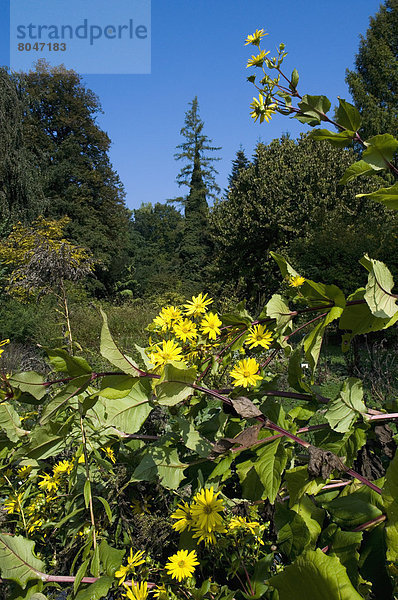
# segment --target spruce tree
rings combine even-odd
[[[359,49],[355,62],[355,71],[347,70],[346,81],[355,104],[362,116],[361,136],[365,139],[381,133],[389,133],[397,137],[398,133],[398,0],[386,0],[374,17],[370,18],[370,24],[365,37],[361,37]]]
[[[176,160],[183,160],[187,162],[177,176],[177,183],[181,186],[187,186],[190,190],[186,197],[178,200],[183,203],[185,220],[180,254],[182,260],[184,280],[194,288],[199,288],[202,284],[205,269],[211,252],[211,244],[208,229],[208,210],[207,197],[214,197],[220,190],[215,179],[217,172],[212,163],[220,158],[211,156],[207,153],[221,150],[211,145],[211,141],[203,132],[204,123],[199,116],[198,100],[196,96],[190,104],[191,109],[186,112],[184,126],[179,133],[186,138],[184,142],[176,147],[181,151],[175,154]]]
[[[237,179],[238,181],[240,171],[248,168],[250,164],[249,160],[246,156],[242,146],[241,145],[236,154],[236,158],[232,162],[232,168],[231,173],[228,178],[229,185],[229,189],[231,189],[235,186]]]

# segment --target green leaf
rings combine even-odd
[[[343,433],[348,432],[352,425],[359,416],[366,413],[367,409],[362,400],[363,394],[362,381],[355,378],[348,378],[345,381],[338,397],[332,401],[327,405],[327,409],[325,416],[333,430]]]
[[[380,525],[366,533],[361,548],[360,563],[360,573],[365,579],[372,582],[372,591],[375,598],[392,598],[392,583],[387,570],[385,534],[384,526]],[[397,542],[395,540],[395,548]]]
[[[331,515],[334,522],[343,527],[348,528],[353,528],[364,523],[381,516],[382,512],[379,508],[370,502],[364,495],[353,493],[346,496],[340,496],[328,502],[323,502],[322,505]]]
[[[329,111],[331,104],[327,97],[322,95],[318,96],[308,95],[307,94],[303,96],[302,101],[298,103],[298,107],[300,108],[301,114],[297,116],[298,119],[301,115],[310,120],[309,124],[319,124],[321,120],[325,120],[323,115]]]
[[[98,392],[101,397],[106,398],[112,400],[123,398],[127,396],[131,390],[134,384],[138,381],[137,377],[117,375],[112,375],[104,377],[102,380],[100,391]]]
[[[186,419],[182,417],[177,416],[176,418],[178,425],[178,430],[187,448],[188,448],[196,452],[199,456],[206,457],[210,454],[212,450],[212,446],[209,441],[202,437],[194,426]]]
[[[384,169],[387,165],[387,162],[391,161],[398,147],[398,141],[391,134],[380,134],[368,139],[366,143],[367,148],[362,155],[362,159],[374,168]]]
[[[359,580],[358,574],[359,548],[361,544],[363,535],[362,532],[347,531],[343,531],[338,527],[329,545],[330,547],[328,552],[329,556],[336,556],[346,568],[348,575],[352,584],[357,588]]]
[[[384,263],[370,258],[366,255],[359,261],[369,272],[368,281],[364,297],[373,315],[379,318],[390,318],[394,316],[398,309],[396,302],[396,298],[392,297],[391,293],[394,283],[391,273]]]
[[[158,476],[163,486],[169,489],[177,489],[184,477],[184,470],[188,465],[181,462],[178,456],[177,449],[165,446],[161,447],[153,446],[146,451],[142,460],[133,473],[131,480],[132,482],[139,481],[154,481]]]
[[[365,194],[357,194],[356,197],[367,197],[372,200],[383,204],[386,208],[398,210],[398,182],[387,188],[381,188],[377,191]]]
[[[84,498],[86,509],[89,506],[91,497],[91,487],[90,480],[86,479],[85,483],[84,484]]]
[[[106,540],[102,540],[99,548],[99,552],[100,560],[106,575],[113,577],[116,570],[118,570],[123,560],[125,554],[125,550],[119,550],[112,547],[108,544]]]
[[[245,307],[245,301],[241,301],[236,307],[235,311],[230,313],[224,313],[221,317],[222,323],[225,325],[237,325],[241,324],[250,325],[253,320],[252,316],[248,313]]]
[[[87,586],[79,591],[74,600],[99,600],[105,597],[113,583],[114,579],[113,577],[103,576],[94,583]]]
[[[325,483],[321,478],[309,479],[307,466],[299,466],[285,472],[285,479],[290,497],[289,504],[290,507],[297,503],[304,494],[315,495],[321,490]]]
[[[356,591],[350,581],[345,568],[336,557],[331,557],[323,553],[319,548],[314,551],[309,550],[304,553],[292,564],[286,567],[283,572],[271,578],[268,582],[279,591],[279,600],[302,600],[306,598],[313,600],[363,600],[361,595]]]
[[[77,591],[80,585],[81,581],[86,574],[90,560],[91,559],[86,559],[80,566],[76,574],[75,580],[73,584],[74,595]]]
[[[356,132],[360,128],[361,122],[361,116],[359,112],[355,106],[347,102],[346,100],[339,98],[339,106],[336,112],[337,119],[337,123],[343,127],[349,130]]]
[[[92,370],[85,359],[69,355],[67,351],[63,349],[55,349],[45,348],[45,350],[55,371],[68,373],[71,377],[78,377],[85,374],[91,374]]]
[[[11,405],[10,403],[6,402],[0,402],[0,430],[3,429],[9,439],[14,442],[17,442],[20,438],[29,434],[29,432],[25,430],[20,427],[21,423],[19,415]]]
[[[266,316],[276,320],[277,328],[284,328],[286,324],[290,322],[292,318],[290,308],[281,295],[277,294],[274,294],[265,306],[265,310],[260,314],[259,319],[261,319]]]
[[[34,555],[34,549],[35,543],[31,540],[26,539],[21,536],[15,536],[8,534],[0,534],[0,573],[4,579],[8,579],[17,582],[24,590],[28,581],[34,579],[44,579],[43,571],[45,567],[44,563]]]
[[[343,330],[348,330],[352,333],[343,335],[342,346],[343,353],[348,351],[351,340],[356,335],[385,329],[393,325],[398,319],[398,310],[392,318],[385,318],[383,319],[375,317],[366,303],[347,306],[340,317],[339,328]],[[365,289],[361,288],[349,297],[347,301],[354,300],[360,300],[364,299]]]
[[[270,254],[272,258],[276,261],[281,272],[283,278],[289,277],[291,276],[295,277],[300,275],[299,274],[286,260],[283,256],[272,251],[270,251]]]
[[[100,400],[90,412],[89,415],[93,414],[103,426],[116,428],[118,430],[128,434],[137,433],[153,409],[149,402],[149,400],[152,394],[149,380],[140,378],[133,386],[128,395],[124,397],[110,401],[105,398],[100,398]]]
[[[257,457],[254,463],[254,468],[263,486],[265,491],[263,495],[264,498],[269,498],[270,503],[273,504],[278,493],[283,472],[287,462],[287,453],[280,438],[261,447],[256,451]]]
[[[338,133],[324,129],[316,129],[309,134],[309,137],[317,141],[328,141],[332,146],[340,148],[346,147],[351,145],[353,141],[355,135],[355,131],[343,131]]]
[[[187,368],[181,365],[170,364],[166,364],[159,382],[156,386],[155,391],[158,403],[165,406],[173,406],[181,402],[189,396],[192,395],[192,388],[187,385],[194,383],[197,375],[196,367]]]
[[[109,329],[107,317],[104,311],[100,309],[103,320],[103,324],[101,334],[100,352],[102,356],[119,369],[125,373],[134,376],[140,375],[140,370],[133,360],[129,357],[121,352],[115,343],[112,337]]]
[[[338,183],[340,185],[346,185],[350,181],[356,178],[361,175],[370,174],[377,174],[378,169],[376,169],[367,163],[363,160],[360,160],[355,163],[351,165],[346,170],[343,176]]]
[[[60,409],[66,408],[70,400],[81,393],[86,390],[92,378],[86,374],[76,378],[62,388],[58,394],[46,404],[40,418],[40,424],[44,425],[53,420]]]
[[[310,533],[311,542],[314,546],[321,532],[325,513],[325,511],[317,506],[315,504],[307,495],[303,495],[297,503],[291,506],[291,510],[297,513],[304,521]]]
[[[49,457],[57,455],[65,445],[65,436],[68,430],[63,424],[58,423],[49,423],[45,426],[36,426],[34,430],[32,430],[30,440],[28,447],[21,448],[19,453],[15,455],[16,459],[18,455],[22,458],[30,458],[44,460]]]
[[[308,546],[311,542],[311,537],[310,532],[302,516],[284,506],[283,504],[277,504],[275,515],[275,524],[278,534],[277,542],[283,553],[287,555],[291,561],[297,558]]]
[[[289,86],[292,91],[294,91],[297,87],[299,80],[299,75],[297,69],[295,69],[292,71],[291,78],[291,82]]]
[[[13,375],[9,380],[10,384],[14,387],[22,391],[30,394],[37,400],[41,400],[45,396],[47,387],[43,384],[45,380],[44,380],[43,376],[32,371],[30,372],[20,372]]]
[[[288,371],[288,382],[291,387],[299,392],[305,391],[303,392],[311,393],[311,389],[309,385],[305,382],[304,377],[304,373],[301,365],[303,361],[302,350],[302,345],[296,347],[289,358]]]
[[[105,498],[99,496],[95,496],[102,504],[103,505],[110,524],[112,524],[113,517],[112,514],[109,504]]]
[[[385,482],[382,489],[382,498],[386,508],[387,520],[385,531],[386,536],[387,552],[387,561],[398,562],[398,453],[396,453],[387,470],[386,475]]]

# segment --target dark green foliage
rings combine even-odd
[[[317,280],[330,280],[346,289],[366,281],[366,277],[358,262],[366,250],[379,259],[391,252],[391,235],[397,228],[395,215],[368,201],[356,199],[352,186],[340,187],[337,183],[346,169],[354,160],[352,151],[333,148],[327,144],[314,142],[304,136],[297,141],[284,138],[268,145],[258,144],[253,164],[241,171],[227,198],[215,205],[211,217],[216,260],[213,278],[223,286],[232,283],[254,302],[268,295],[277,288],[279,278],[275,264],[268,254],[271,249],[289,257],[297,270],[303,270],[302,275]]]
[[[166,290],[175,289],[179,287],[181,261],[178,254],[182,236],[183,226],[183,217],[175,208],[167,204],[157,203],[153,205],[144,203],[139,209],[134,210],[131,228],[131,236],[133,252],[133,261],[131,271],[131,279],[125,288],[131,290],[135,296],[150,296],[162,293]]]
[[[129,213],[124,203],[124,191],[118,176],[112,168],[107,153],[111,144],[107,134],[101,130],[95,122],[96,114],[101,111],[99,100],[92,91],[85,88],[79,75],[62,67],[51,68],[44,61],[38,61],[36,70],[19,76],[21,86],[29,96],[29,108],[24,120],[24,132],[28,147],[35,155],[35,159],[42,172],[44,193],[49,203],[48,215],[52,217],[70,216],[71,220],[66,232],[68,239],[90,249],[100,264],[97,268],[97,274],[101,282],[109,289],[123,270],[128,252],[128,231]]]
[[[26,98],[22,91],[18,89],[16,83],[5,69],[0,69],[0,204],[0,237],[8,232],[11,225],[17,221],[27,222],[34,219],[44,210],[45,202],[39,179],[41,173],[33,164],[32,156],[26,147],[22,125],[22,118],[26,103]]]
[[[355,71],[347,70],[346,80],[355,104],[362,116],[363,122],[360,132],[363,138],[366,139],[381,132],[398,136],[398,0],[386,0],[374,17],[370,18],[370,26],[365,37],[361,37],[359,49],[355,62]]]

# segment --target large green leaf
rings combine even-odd
[[[378,173],[379,169],[375,170],[372,166],[363,160],[359,160],[348,167],[339,182],[339,185],[346,185],[350,181],[356,178],[361,175],[370,174],[374,174],[374,175]]]
[[[146,452],[141,462],[136,468],[132,476],[131,481],[154,481],[158,476],[163,486],[169,489],[177,489],[184,478],[184,470],[189,465],[181,463],[176,449],[167,446],[159,447],[152,446]]]
[[[36,400],[40,401],[46,393],[46,386],[43,384],[45,380],[43,376],[33,371],[28,372],[20,372],[13,375],[9,380],[10,384],[14,387],[22,391],[31,394]]]
[[[385,531],[386,535],[387,553],[387,560],[394,562],[398,562],[398,453],[396,453],[394,459],[391,461],[386,473],[386,476],[382,491],[382,497],[386,509],[387,519]]]
[[[338,133],[324,129],[318,129],[311,132],[309,136],[313,139],[317,141],[327,141],[333,146],[341,148],[349,146],[352,144],[355,135],[355,131],[343,131]]]
[[[383,204],[386,208],[393,209],[398,209],[398,182],[387,188],[381,188],[377,191],[365,194],[357,194],[357,197],[366,197],[372,200]]]
[[[20,439],[20,437],[28,435],[29,432],[25,430],[20,427],[21,423],[20,418],[18,414],[9,402],[0,402],[0,429],[4,430],[7,436],[11,441],[16,442]]]
[[[166,364],[163,371],[162,376],[159,382],[156,386],[155,391],[158,403],[165,406],[174,406],[185,399],[192,394],[192,388],[186,384],[191,384],[195,381],[197,374],[196,367],[189,368],[182,365]]]
[[[55,421],[48,423],[44,426],[37,425],[31,432],[29,444],[17,449],[14,456],[15,459],[19,458],[23,459],[28,458],[39,460],[43,460],[52,456],[56,456],[65,446],[65,438],[70,429],[69,423],[60,423]]]
[[[379,318],[374,316],[367,303],[346,306],[340,318],[339,324],[339,328],[343,330],[347,330],[351,332],[350,334],[344,334],[342,342],[342,350],[345,352],[349,350],[349,346],[352,338],[357,335],[385,329],[393,325],[398,319],[398,310],[392,318]],[[360,287],[353,295],[349,296],[348,301],[354,300],[355,301],[364,299],[365,289]]]
[[[100,396],[100,400],[95,406],[90,414],[94,414],[103,426],[113,427],[125,433],[130,434],[137,433],[153,409],[153,407],[150,403],[151,393],[150,381],[141,377],[132,387],[127,396],[113,400],[109,400]],[[101,396],[101,389],[99,393]]]
[[[260,314],[259,319],[261,319],[266,316],[276,320],[276,324],[278,328],[284,329],[285,325],[290,322],[292,318],[290,309],[288,305],[282,296],[278,294],[274,294],[268,302],[265,307],[264,311]]]
[[[291,506],[291,510],[297,513],[304,521],[310,533],[310,540],[314,546],[321,532],[325,511],[317,506],[308,495],[303,495],[297,503]]]
[[[60,409],[64,409],[68,404],[70,400],[84,391],[86,390],[92,378],[86,374],[76,378],[68,384],[63,387],[53,399],[48,402],[44,408],[40,418],[40,424],[44,425],[53,420]]]
[[[338,432],[345,433],[350,430],[351,426],[360,415],[366,413],[367,409],[362,400],[363,394],[362,381],[355,378],[349,378],[344,381],[342,388],[338,397],[332,401],[328,403],[325,417],[332,428]]]
[[[337,121],[339,125],[340,125],[348,130],[356,132],[360,128],[361,122],[361,116],[359,112],[355,106],[347,102],[346,100],[339,98],[339,106],[336,112]]]
[[[287,454],[281,439],[278,439],[273,442],[264,445],[257,450],[257,457],[254,463],[254,468],[265,490],[263,497],[268,497],[270,502],[273,504],[280,487],[281,478],[287,462]]]
[[[298,104],[301,113],[296,118],[301,121],[301,115],[310,120],[310,124],[319,124],[320,120],[324,120],[323,114],[326,114],[329,110],[331,106],[330,100],[326,96],[322,95],[317,96],[311,95],[306,94]]]
[[[38,579],[44,579],[43,571],[45,567],[44,563],[34,555],[34,547],[35,543],[31,540],[26,539],[21,536],[15,536],[7,534],[0,534],[0,572],[3,578],[12,580],[18,583],[24,589],[29,580]]]
[[[385,535],[384,523],[374,528],[369,532],[365,533],[363,543],[361,547],[360,563],[360,573],[365,579],[372,582],[372,591],[375,598],[384,598],[388,599],[392,598],[392,582],[388,574],[387,568]]]
[[[287,566],[283,572],[271,578],[268,582],[279,591],[279,600],[363,600],[362,596],[357,592],[351,583],[346,570],[337,557],[332,557],[323,553],[319,548],[314,551],[309,550],[304,553],[291,565]]]
[[[71,377],[78,377],[85,374],[91,374],[92,370],[85,359],[81,357],[71,356],[66,350],[58,348],[56,349],[45,348],[50,360],[51,365],[55,371],[64,372],[68,373]]]
[[[375,168],[383,169],[387,167],[387,162],[391,161],[398,147],[398,141],[391,134],[380,134],[369,138],[366,142],[367,149],[362,154],[363,160]]]
[[[209,441],[202,437],[198,431],[191,422],[181,416],[177,416],[176,418],[178,426],[178,431],[186,447],[196,452],[199,456],[206,457],[210,454],[212,450],[212,446]]]
[[[345,567],[346,567],[347,573],[353,585],[357,586],[359,581],[358,572],[359,551],[358,551],[361,544],[363,535],[362,532],[348,531],[343,531],[337,527],[329,544],[328,556],[336,556]]]
[[[297,503],[304,494],[315,495],[321,490],[325,483],[321,478],[309,479],[307,466],[299,466],[285,472],[285,479],[290,497],[289,502],[290,507]]]
[[[85,588],[80,590],[75,597],[75,600],[99,600],[102,598],[106,597],[109,590],[114,581],[113,577],[106,576],[102,576],[95,582],[86,586]]]
[[[112,577],[117,569],[119,568],[122,563],[125,553],[125,549],[119,550],[114,548],[109,545],[106,540],[102,540],[99,549],[99,555],[100,561],[106,574],[107,575]]]
[[[138,378],[127,375],[110,375],[104,377],[101,382],[101,388],[99,394],[101,397],[106,398],[112,400],[123,398],[127,396],[131,390],[133,386],[138,380]]]
[[[344,496],[340,496],[328,502],[323,502],[322,505],[331,515],[333,520],[340,526],[348,528],[352,528],[372,520],[382,515],[382,511],[363,495],[354,493]]]
[[[102,356],[119,369],[125,373],[131,375],[136,376],[140,374],[140,370],[134,361],[128,356],[123,354],[117,346],[113,339],[109,329],[107,317],[104,311],[100,309],[103,320],[103,324],[101,332],[101,336],[100,351]]]
[[[369,272],[368,281],[364,297],[373,315],[379,318],[390,318],[394,316],[398,309],[395,298],[390,294],[394,284],[393,278],[390,271],[382,262],[372,259],[366,255],[359,261]]]
[[[277,542],[281,550],[292,560],[298,557],[308,547],[311,542],[311,535],[306,523],[302,516],[295,511],[288,509],[284,504],[278,503],[276,507],[275,520],[275,524],[278,534]]]
[[[283,256],[279,254],[272,251],[269,252],[271,256],[277,263],[281,272],[283,278],[290,277],[290,276],[295,277],[299,275],[299,274],[286,260]]]

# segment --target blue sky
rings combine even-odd
[[[283,41],[289,54],[285,62],[287,71],[297,68],[300,76],[299,93],[326,94],[335,104],[337,96],[349,99],[345,78],[345,68],[352,68],[359,43],[359,36],[366,33],[370,17],[376,13],[380,4],[379,0],[286,0],[282,3],[258,0],[152,0],[151,34],[152,38],[152,67],[150,75],[84,75],[84,83],[99,96],[104,113],[98,117],[98,123],[112,139],[110,158],[125,187],[127,206],[137,208],[144,202],[161,202],[185,193],[174,181],[180,166],[174,159],[175,147],[183,140],[179,134],[189,102],[197,95],[206,133],[216,146],[221,146],[217,180],[221,188],[225,188],[232,161],[241,143],[249,158],[258,140],[266,143],[288,131],[294,138],[307,128],[294,120],[276,116],[270,124],[253,124],[248,108],[256,89],[245,80],[249,72],[245,67],[253,47],[244,47],[244,39],[257,28],[264,28],[269,34],[262,45],[273,52],[276,45]],[[0,64],[7,65],[9,60],[8,38],[9,0],[0,0]]]

